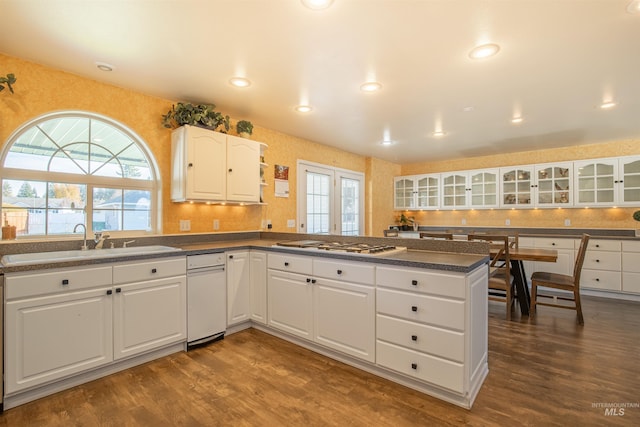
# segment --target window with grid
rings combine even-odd
[[[158,231],[158,194],[159,188],[157,167],[146,145],[136,134],[120,124],[103,116],[82,112],[60,112],[46,115],[33,120],[14,132],[3,149],[1,167],[2,171],[2,222],[16,226],[17,237],[60,235],[72,233],[75,225],[81,223],[86,225],[88,233],[103,231],[126,234],[150,233]]]

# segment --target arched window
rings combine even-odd
[[[30,121],[12,134],[3,149],[0,165],[2,181],[2,223],[16,226],[18,237],[52,236],[72,233],[77,223],[85,224],[88,234],[106,230],[112,235],[130,235],[159,232],[159,200],[160,188],[158,169],[152,155],[140,137],[123,125],[103,116],[85,112],[67,111],[47,114]]]

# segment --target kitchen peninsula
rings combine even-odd
[[[164,272],[162,292],[167,292],[166,308],[175,318],[175,323],[161,331],[159,345],[148,347],[116,339],[119,327],[113,329],[113,347],[108,355],[92,364],[61,374],[50,359],[33,362],[24,358],[23,334],[9,332],[5,350],[9,383],[4,402],[8,408],[83,382],[183,349],[186,342],[184,331],[186,304],[174,304],[184,296],[184,266],[186,255],[218,252],[259,254],[264,263],[244,265],[250,273],[228,290],[227,312],[242,313],[227,324],[227,334],[254,327],[335,359],[463,407],[470,408],[487,374],[487,277],[488,247],[482,243],[454,242],[401,241],[409,250],[384,257],[273,246],[278,242],[309,237],[301,234],[246,232],[210,235],[168,236],[140,239],[140,245],[162,244],[177,247],[182,251],[137,256],[132,253],[122,257],[5,267],[7,294],[4,305],[12,315],[21,316],[19,308],[28,305],[42,291],[31,277],[60,279],[65,273],[78,275],[88,284],[87,274],[99,282],[75,292],[101,292],[95,297],[115,307],[126,292],[145,282],[157,284],[155,279],[135,275],[146,264]],[[3,255],[11,245],[11,253],[69,249],[70,242],[60,242],[0,244]],[[52,287],[43,292],[48,296],[61,299],[65,291]],[[386,239],[351,237],[348,241],[375,243]],[[28,378],[22,378],[24,365],[29,363]],[[49,354],[42,344],[37,346],[40,354]],[[22,323],[15,321],[4,325],[8,329]],[[312,236],[321,240],[330,240],[329,236]],[[143,301],[139,299],[139,310],[145,310]],[[46,372],[35,372],[44,365]],[[65,324],[56,324],[55,328],[65,328]]]

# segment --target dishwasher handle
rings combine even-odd
[[[221,272],[225,271],[225,265],[221,265],[219,266],[204,267],[200,268],[186,270],[188,275],[195,274],[203,273],[216,272]]]

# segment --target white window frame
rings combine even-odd
[[[93,235],[92,224],[93,204],[92,189],[97,187],[108,188],[120,188],[126,190],[142,190],[149,191],[151,195],[150,212],[150,230],[109,230],[108,232],[112,237],[139,236],[162,233],[162,188],[159,168],[153,155],[143,139],[132,130],[123,124],[103,115],[84,111],[70,110],[48,113],[32,119],[21,126],[12,133],[2,148],[0,155],[0,175],[3,179],[78,184],[87,186],[87,197],[85,211],[85,223],[87,230],[87,235]],[[92,176],[87,179],[87,175],[69,174],[61,172],[56,172],[22,169],[4,167],[5,160],[14,143],[22,134],[40,123],[56,118],[79,117],[98,120],[107,123],[125,134],[131,139],[147,158],[151,175],[151,180],[139,180],[128,178],[120,178]],[[45,235],[31,235],[21,237],[26,239],[41,238],[47,238],[58,239],[72,236],[76,238],[76,234],[49,234]]]
[[[304,160],[297,160],[297,207],[296,220],[298,233],[313,234],[308,232],[306,223],[307,213],[306,201],[307,187],[306,171],[329,174],[332,184],[330,187],[330,224],[329,235],[342,235],[342,230],[341,219],[342,215],[341,208],[341,200],[342,196],[340,183],[342,178],[357,180],[360,182],[359,189],[359,208],[358,228],[361,236],[365,234],[364,226],[365,206],[364,196],[365,178],[364,173],[340,168]]]

